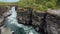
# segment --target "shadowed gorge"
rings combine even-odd
[[[60,6],[59,3],[60,5],[59,1],[60,2],[59,0],[8,0],[10,1],[6,0],[0,0],[0,34],[60,34],[60,8],[59,10]]]
[[[27,31],[26,33],[29,32],[30,30],[34,32],[37,34],[38,33],[41,34],[42,33],[42,34],[59,34],[60,31],[59,31],[60,27],[59,27],[60,25],[59,25],[60,23],[59,22],[60,22],[60,18],[59,17],[60,17],[60,15],[59,15],[59,10],[55,10],[54,12],[53,10],[48,10],[47,12],[39,12],[37,11],[36,13],[35,11],[34,12],[32,8],[29,8],[22,11],[21,11],[22,9],[17,10],[18,9],[18,7],[15,8],[13,10],[11,8],[5,7],[5,8],[8,8],[7,11],[2,11],[2,12],[0,12],[1,17],[0,18],[1,18],[0,23],[1,25],[0,26],[6,28],[6,26],[4,25],[4,23],[8,25],[10,22],[13,23],[13,24],[9,25],[8,30],[10,30],[9,27],[14,26],[11,29],[14,30],[14,31],[11,31],[13,33],[15,31],[15,34],[16,34],[17,31],[19,31],[20,33],[25,34],[26,29]],[[11,17],[8,20],[7,19],[9,16],[12,16],[13,19],[11,19]],[[55,11],[58,11],[57,13],[54,13]],[[13,20],[17,19],[17,22]],[[12,14],[11,14],[11,12],[8,11],[12,11]],[[17,15],[17,16],[13,16],[13,15]],[[15,31],[15,29],[17,29],[17,31]],[[15,10],[16,9],[16,12],[14,12]],[[3,9],[0,9],[0,11]],[[14,14],[14,13],[17,13],[17,14]],[[16,25],[14,24],[16,22]],[[51,13],[50,11],[52,11]],[[11,21],[9,21],[10,19]],[[16,28],[14,29],[14,27]],[[30,28],[32,28],[31,30]],[[24,31],[24,33],[22,33]],[[9,21],[9,22],[6,21]],[[14,18],[14,17],[16,17]],[[54,31],[56,31],[54,32]],[[36,32],[38,32],[36,33]],[[17,8],[17,9],[16,8]],[[13,15],[12,14],[13,14]],[[2,18],[1,17],[2,17]],[[8,23],[8,24],[7,23]],[[32,33],[32,32],[31,33]]]

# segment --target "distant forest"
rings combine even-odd
[[[21,0],[18,2],[14,2],[18,5],[16,6],[25,7],[31,7],[35,9],[36,10],[44,11],[48,9],[48,8],[55,9],[59,9],[60,7],[60,0]],[[2,4],[7,4],[8,3],[4,3]],[[0,1],[0,3],[1,5],[2,3]]]
[[[27,8],[27,6],[35,8],[36,10],[40,10],[44,11],[48,9],[48,8],[55,9],[60,8],[60,0],[19,0],[21,1],[17,3],[17,5],[22,7],[26,6]]]

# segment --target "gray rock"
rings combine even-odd
[[[3,21],[4,21],[4,17],[1,17],[0,15],[0,27],[4,24]]]
[[[12,12],[8,11],[3,13],[3,17],[7,17],[11,15],[11,13]]]
[[[35,28],[36,31],[40,32],[41,30],[42,29],[43,30],[42,33],[46,34],[45,33],[48,33],[48,34],[60,34],[60,10],[50,10],[50,9],[47,11],[47,15],[45,15],[46,13],[43,12],[32,12],[32,15],[31,16],[33,17],[31,19],[32,19],[32,23],[31,23],[32,25],[29,26],[33,26]],[[30,20],[30,12],[29,11],[24,11],[24,12],[18,12],[18,14],[17,14],[18,16],[17,17],[18,18],[18,21],[20,23],[29,25],[29,20]],[[47,26],[45,27],[45,25]],[[40,28],[42,28],[40,29]],[[58,17],[59,17],[59,18]],[[46,22],[45,21],[46,21]],[[45,23],[44,23],[45,22]],[[47,32],[46,32],[47,31]],[[45,33],[44,32],[45,32]]]
[[[47,12],[48,13],[53,15],[60,16],[60,10],[59,9],[57,10],[48,9]]]
[[[47,27],[48,34],[60,34],[59,31],[60,33],[60,19],[57,18],[51,15],[47,15],[46,17]]]

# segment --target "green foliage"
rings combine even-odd
[[[59,2],[56,0],[19,0],[21,1],[16,4],[19,6],[25,7],[23,6],[35,7],[36,10],[39,10],[44,11],[48,9],[46,8],[50,8],[54,9],[58,6],[57,5]],[[57,2],[58,2],[58,3],[57,3]]]
[[[57,8],[60,7],[60,0],[21,0],[18,2],[16,2],[17,6],[24,7],[34,7],[35,10],[39,10],[44,11],[48,9],[49,8],[55,9],[57,6]],[[2,4],[1,2],[0,4]],[[5,4],[4,2],[3,4]],[[6,2],[6,4],[7,4],[7,3]]]
[[[47,7],[43,5],[40,5],[36,7],[36,9],[42,11],[46,11],[47,9]]]
[[[57,0],[57,5],[60,6],[60,0]]]
[[[36,5],[37,4],[41,4],[39,5],[44,4],[46,3],[46,0],[35,0]]]
[[[49,8],[53,8],[57,5],[55,5],[51,2],[46,2],[46,4],[45,5]]]

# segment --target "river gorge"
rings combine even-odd
[[[60,16],[59,13],[60,13],[60,10],[51,10],[51,9],[46,12],[41,12],[41,11],[34,12],[32,8],[29,8],[23,11],[21,11],[21,9],[19,9],[20,11],[17,10],[18,9],[18,6],[16,10],[15,6],[12,6],[10,9],[6,9],[6,8],[4,9],[3,8],[1,9],[0,7],[0,10],[1,12],[0,12],[0,15],[1,17],[0,17],[0,31],[1,31],[1,34],[60,34],[60,25],[59,25],[60,24],[60,18],[59,18]],[[57,13],[56,11],[58,11]],[[51,12],[51,11],[53,11]],[[3,9],[3,10],[2,9]],[[4,10],[4,11],[3,11]],[[54,12],[55,12],[55,13]]]
[[[34,11],[33,8],[29,7],[24,7],[27,9],[22,9],[22,8],[13,4],[9,5],[11,4],[7,5],[3,6],[5,5],[0,5],[0,34],[60,34],[60,9],[57,9],[53,10],[55,9],[49,9],[45,11],[47,12],[41,11]],[[0,2],[18,2],[20,0],[0,0]],[[6,6],[6,7],[5,8],[5,6]]]

